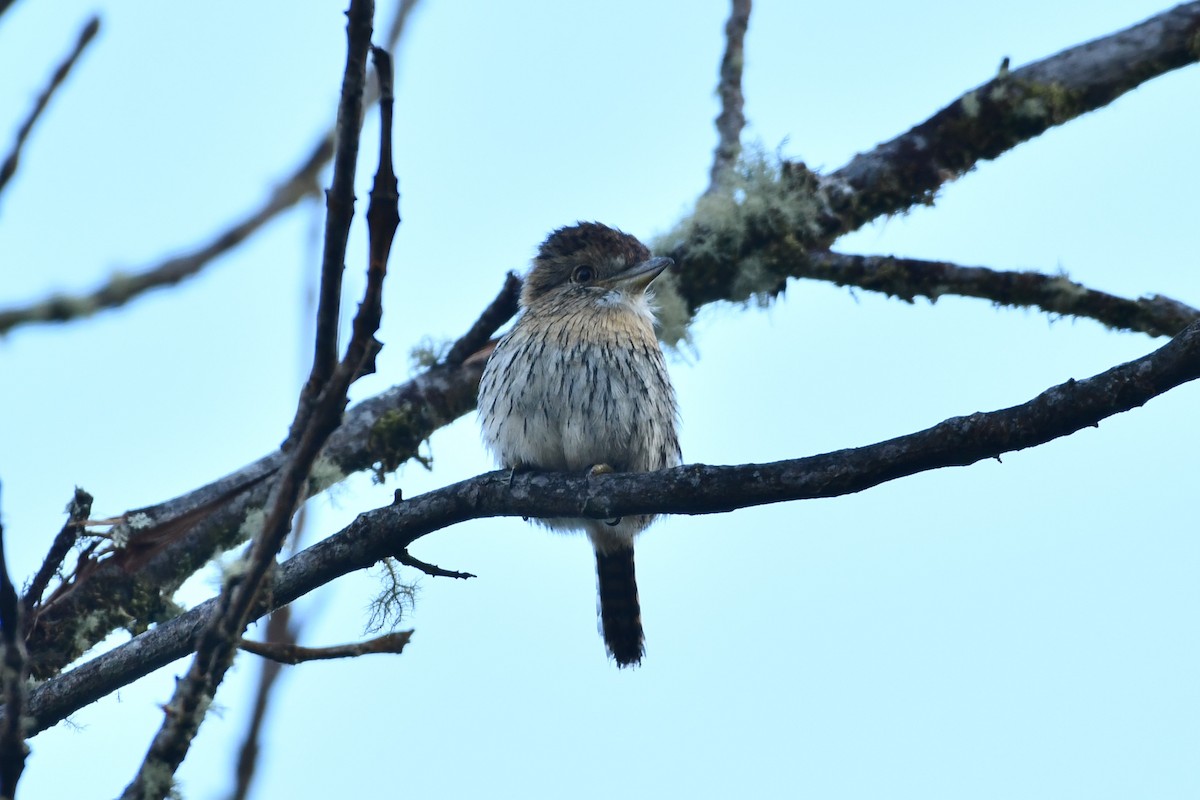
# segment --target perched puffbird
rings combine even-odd
[[[552,232],[541,246],[524,283],[520,302],[522,311],[513,328],[501,338],[484,369],[479,389],[479,408],[484,440],[503,468],[555,471],[644,472],[679,465],[681,458],[676,430],[677,406],[663,356],[654,332],[654,312],[646,292],[650,283],[673,263],[669,258],[654,258],[637,238],[597,223],[581,223]],[[634,565],[633,539],[655,519],[649,514],[610,520],[559,518],[537,520],[552,529],[586,531],[596,551],[602,629],[606,646],[620,667],[638,664],[645,651]]]

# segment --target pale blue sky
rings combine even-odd
[[[1200,596],[1196,501],[1199,387],[1191,385],[1066,440],[970,467],[920,475],[849,497],[660,522],[639,541],[638,562],[648,654],[643,669],[618,672],[596,633],[594,564],[587,543],[510,520],[481,521],[435,534],[413,548],[419,558],[481,576],[467,583],[422,578],[412,646],[402,655],[288,669],[272,712],[258,797],[448,797],[1193,798],[1200,794]],[[552,227],[594,218],[648,238],[670,227],[707,183],[725,2],[424,2],[398,60],[397,147],[403,218],[390,275],[378,373],[355,387],[361,398],[407,377],[412,345],[458,336]],[[41,123],[0,206],[0,305],[79,287],[201,241],[249,208],[306,152],[333,114],[344,55],[343,2],[163,4],[23,0],[0,23],[0,148],[91,10],[103,13],[103,31]],[[155,503],[227,473],[275,448],[286,432],[309,346],[301,319],[318,210],[310,203],[189,284],[79,325],[22,329],[0,341],[0,482],[11,569],[21,577],[37,568],[76,483],[95,494],[97,516]],[[721,464],[801,456],[905,434],[955,415],[1010,406],[1069,378],[1084,378],[1160,346],[1160,340],[970,300],[905,303],[801,281],[769,309],[707,308],[694,326],[694,351],[673,358],[685,460]],[[1195,188],[1200,169],[1200,71],[1193,67],[1156,80],[1104,109],[1020,147],[944,189],[936,206],[874,225],[839,243],[842,249],[1055,272],[1124,296],[1159,293],[1200,305]],[[747,138],[826,170],[915,124],[993,74],[1005,55],[1020,65],[1163,11],[1167,3],[1019,0],[999,5],[935,2],[793,3],[759,0],[746,43]],[[111,797],[127,783],[156,728],[180,661],[35,739],[22,797]],[[333,533],[361,511],[489,469],[472,415],[432,438],[433,472],[409,465],[381,488],[360,477],[315,503],[309,536]],[[224,797],[258,663],[241,657],[180,774],[186,798]],[[378,578],[359,574],[298,603],[308,645],[358,639]],[[347,297],[362,283],[363,231],[355,229]],[[188,587],[189,603],[212,592],[211,576]],[[362,198],[373,167],[367,145],[359,181]]]

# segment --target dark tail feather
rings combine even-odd
[[[634,563],[634,552],[632,547],[621,547],[605,553],[596,551],[601,619],[604,638],[609,651],[620,667],[639,664],[644,653],[644,637],[641,621]]]

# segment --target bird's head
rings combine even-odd
[[[640,297],[652,281],[674,262],[666,257],[652,257],[648,248],[633,236],[595,222],[583,222],[553,231],[542,244],[525,280],[520,303],[527,307],[543,299],[563,293],[598,291],[618,291],[633,297]]]

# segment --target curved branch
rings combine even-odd
[[[204,267],[241,244],[284,211],[310,196],[317,196],[320,191],[319,175],[332,153],[331,138],[323,138],[306,159],[293,173],[275,187],[261,206],[204,245],[183,255],[170,258],[158,264],[131,274],[123,273],[111,277],[107,283],[92,291],[79,294],[57,294],[27,306],[0,310],[0,335],[20,325],[41,322],[67,322],[83,318],[103,310],[118,308],[150,290],[174,285],[199,273]]]
[[[1200,311],[1183,303],[1158,295],[1131,300],[1088,288],[1061,275],[1051,275],[1029,271],[1000,271],[982,267],[969,267],[946,262],[883,256],[866,256],[824,251],[811,254],[794,276],[828,281],[840,286],[850,285],[900,298],[909,302],[920,295],[934,301],[945,295],[957,295],[984,299],[1005,306],[1033,306],[1052,314],[1093,319],[1111,328],[1140,332],[1155,336],[1175,335],[1200,318]]]
[[[100,311],[118,308],[150,290],[172,286],[194,276],[215,260],[244,242],[276,217],[305,198],[319,196],[321,191],[319,176],[334,154],[334,127],[324,133],[304,160],[284,179],[277,184],[262,205],[242,219],[214,236],[210,242],[180,256],[174,257],[134,273],[114,275],[107,283],[89,292],[70,294],[57,294],[26,306],[0,309],[0,336],[23,324],[68,322],[87,317]],[[389,27],[387,49],[394,49],[402,36],[408,20],[418,0],[401,0]],[[368,86],[364,103],[369,106],[378,100],[378,86]]]
[[[1181,384],[1200,378],[1200,323],[1194,323],[1172,340],[1148,355],[1090,378],[1054,386],[1024,404],[1001,410],[949,419],[928,429],[872,445],[782,462],[721,467],[690,465],[651,473],[593,475],[492,472],[360,515],[350,526],[297,554],[280,566],[272,591],[254,613],[259,617],[341,576],[402,552],[420,537],[468,519],[499,516],[608,518],[639,513],[707,514],[764,504],[855,493],[904,476],[951,466],[961,466],[1033,446],[1097,425],[1101,420],[1139,406]],[[191,652],[195,638],[216,608],[212,599],[171,621],[32,689],[27,702],[31,733],[40,732],[107,694]]]

